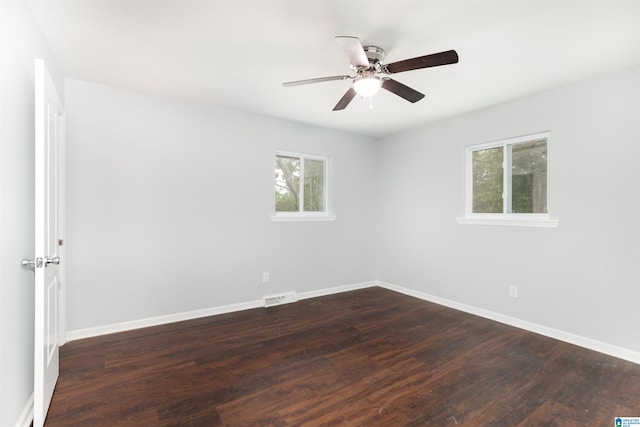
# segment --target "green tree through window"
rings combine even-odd
[[[276,212],[324,212],[325,206],[326,159],[310,158],[303,156],[277,154],[276,158],[275,177],[275,200]]]
[[[538,140],[525,143],[512,145],[508,147],[511,151],[511,187],[510,196],[511,208],[509,211],[513,213],[547,213],[547,144],[546,140]]]
[[[476,214],[548,214],[547,197],[547,137],[530,139],[524,137],[502,143],[486,144],[468,149],[471,159],[471,191],[471,213]]]
[[[276,211],[287,212],[294,212],[299,210],[299,193],[300,171],[300,158],[281,156],[276,156],[275,183],[275,191]]]
[[[502,147],[498,147],[487,149],[473,151],[473,213],[503,213],[503,201],[502,197],[503,191],[503,151]]]

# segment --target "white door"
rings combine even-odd
[[[55,87],[43,60],[36,59],[35,64],[35,264],[35,310],[34,385],[34,427],[43,426],[59,373],[59,369],[60,295],[61,288],[60,267],[61,234],[60,223],[60,150],[64,136],[64,112]]]

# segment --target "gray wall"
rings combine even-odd
[[[640,231],[637,215],[640,210],[639,183],[640,133],[640,67],[564,87],[383,139],[379,145],[378,228],[378,278],[392,284],[628,349],[640,351],[638,304],[640,300]],[[547,130],[551,131],[549,146],[550,183],[549,187],[551,216],[561,221],[557,229],[549,229],[457,224],[456,217],[465,216],[465,146]],[[508,297],[508,285],[519,286],[519,299]]]
[[[254,300],[268,293],[291,290],[302,292],[378,279],[385,282],[638,352],[640,348],[634,305],[639,298],[638,230],[633,213],[640,207],[635,188],[639,132],[633,124],[638,112],[640,70],[633,68],[424,127],[378,141],[224,109],[150,96],[75,80],[67,80],[68,140],[68,330],[73,330]],[[561,221],[557,229],[461,225],[455,219],[464,214],[464,146],[550,129],[550,215]],[[273,155],[276,148],[328,155],[333,159],[335,223],[273,223],[268,220],[273,207]],[[270,271],[273,282],[265,286],[260,283],[262,271]],[[519,286],[519,299],[508,297],[508,285]]]
[[[67,79],[67,243],[67,326],[70,331],[255,300],[269,294],[292,290],[304,292],[372,280],[373,251],[372,214],[375,144],[367,138],[204,105],[145,95],[112,87]],[[330,156],[332,164],[332,204],[336,222],[274,223],[269,220],[274,208],[274,169],[276,148]],[[270,284],[261,284],[263,272],[270,272]]]
[[[33,258],[34,252],[34,61],[36,57],[45,59],[61,97],[63,93],[63,83],[57,68],[25,2],[19,1],[2,1],[0,5],[0,347],[0,426],[14,426],[33,392],[34,280],[32,272],[21,270],[20,263],[21,258]]]

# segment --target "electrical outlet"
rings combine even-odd
[[[518,298],[518,290],[517,286],[515,286],[511,285],[510,287],[509,285],[509,296],[513,298]]]
[[[263,272],[262,277],[262,283],[269,283],[270,278],[269,277],[269,273],[267,272]]]

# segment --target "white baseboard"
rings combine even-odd
[[[640,364],[640,353],[624,348],[616,346],[564,331],[541,325],[469,305],[446,299],[411,289],[402,287],[379,281],[375,283],[381,287],[427,301],[492,320],[542,335],[585,348],[622,359],[635,363]]]
[[[341,286],[312,291],[304,292],[297,295],[299,300],[329,295],[350,291],[372,287],[379,286],[379,281],[368,281],[370,282],[365,282]]]
[[[318,297],[377,286],[444,306],[492,320],[552,338],[632,362],[640,364],[640,353],[634,351],[563,331],[454,301],[384,282],[375,280],[371,281],[317,290],[299,293],[297,298],[300,300]],[[67,332],[66,337],[69,341],[164,324],[255,308],[264,307],[264,300],[256,300],[247,302],[210,308],[113,324]]]
[[[215,315],[245,310],[264,306],[264,300],[257,300],[247,302],[185,312],[142,319],[77,330],[67,331],[66,335],[67,341],[71,341],[103,335],[154,326]]]
[[[255,300],[247,302],[197,310],[124,322],[89,328],[70,331],[66,331],[66,340],[71,341],[103,335],[137,329],[147,327],[156,326],[181,321],[256,308],[264,307],[264,300]],[[376,281],[367,282],[322,289],[299,293],[297,296],[299,300],[317,297],[370,287],[379,285]]]
[[[34,395],[32,394],[26,404],[20,416],[16,422],[15,427],[29,427],[33,420],[34,412]]]

